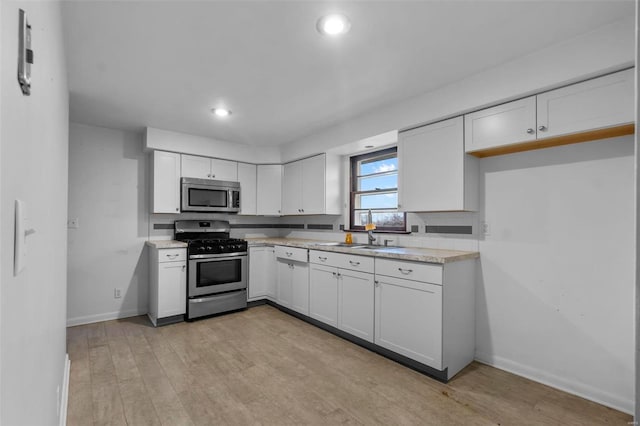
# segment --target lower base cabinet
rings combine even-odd
[[[287,261],[282,259],[278,259],[277,266],[277,273],[278,277],[277,284],[277,303],[285,307],[289,308],[305,315],[309,315],[309,286],[308,265],[304,263],[295,261]]]
[[[150,286],[149,311],[148,315],[153,324],[156,326],[163,322],[162,319],[184,315],[186,311],[186,288],[187,284],[186,275],[186,269],[187,265],[186,256],[186,248],[178,248],[160,249],[152,248],[150,258]],[[173,318],[172,322],[179,321],[181,318]]]
[[[377,276],[375,286],[375,343],[386,348],[437,369],[442,369],[442,287],[438,285],[382,276]]]
[[[338,291],[337,268],[321,265],[311,264],[310,271],[310,317],[334,327],[338,327]]]
[[[248,293],[247,300],[251,301],[263,299],[267,297],[274,301],[277,299],[277,281],[276,264],[274,247],[270,246],[249,247],[249,274]]]

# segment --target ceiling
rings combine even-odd
[[[634,0],[620,1],[348,1],[146,1],[67,1],[62,4],[70,95],[70,120],[75,122],[136,131],[148,126],[252,145],[277,145],[291,142],[366,112],[440,87],[481,71],[634,14]],[[316,20],[328,12],[340,12],[351,18],[351,31],[340,39],[329,38],[316,32]],[[210,108],[224,105],[234,112],[224,120],[212,117]]]

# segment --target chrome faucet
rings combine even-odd
[[[376,239],[373,235],[373,231],[374,230],[370,229],[368,231],[368,244],[371,245],[376,241]],[[367,217],[368,223],[369,225],[373,224],[372,213],[370,208],[368,211],[368,219]]]

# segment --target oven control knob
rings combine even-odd
[[[207,246],[206,249],[208,251],[212,250],[212,247],[211,246]]]
[[[219,245],[218,248],[220,251],[224,251],[225,250],[225,246],[223,245]]]
[[[205,251],[205,247],[203,246],[201,246],[197,248],[197,250],[202,252]]]

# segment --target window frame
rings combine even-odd
[[[393,153],[395,158],[398,158],[397,147],[391,147],[382,150],[374,151],[350,157],[350,202],[349,206],[350,214],[350,229],[356,231],[364,231],[365,227],[361,225],[355,225],[355,213],[356,215],[355,200],[358,194],[374,194],[379,193],[398,192],[398,188],[389,188],[378,190],[358,191],[357,184],[358,186],[358,164],[364,160],[387,156]],[[387,227],[377,227],[375,232],[406,232],[407,223],[406,218],[406,212],[397,211],[403,215],[403,226]]]

